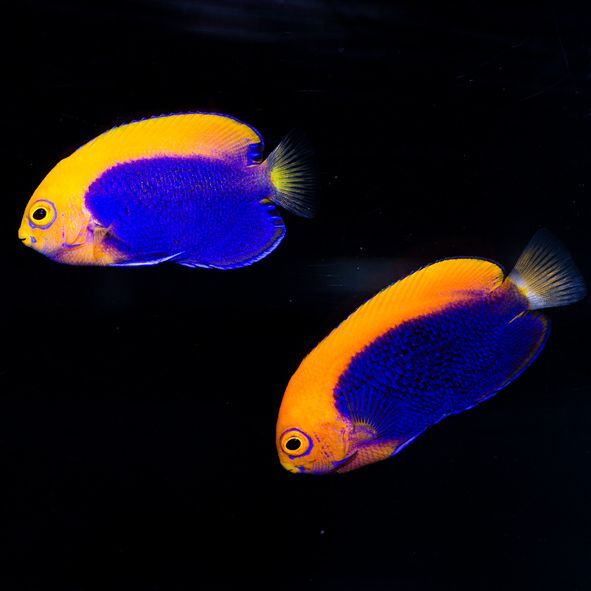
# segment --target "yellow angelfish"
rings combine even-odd
[[[169,261],[192,267],[230,269],[249,265],[263,258],[277,247],[286,232],[277,205],[303,217],[312,215],[310,153],[301,142],[286,139],[262,162],[263,140],[255,129],[231,117],[217,114],[193,113],[157,117],[122,125],[98,136],[58,163],[40,184],[27,205],[19,231],[19,240],[57,262],[78,265],[149,265]]]

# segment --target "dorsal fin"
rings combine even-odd
[[[386,288],[360,307],[325,338],[308,357],[308,362],[315,366],[317,362],[324,367],[328,380],[335,379],[346,366],[352,357],[381,335],[405,321],[440,310],[451,303],[473,298],[479,294],[490,292],[501,285],[504,275],[502,269],[494,263],[486,260],[470,258],[454,258],[440,261],[419,270]]]
[[[106,132],[85,144],[68,157],[57,164],[42,183],[51,184],[54,178],[67,179],[69,189],[72,195],[84,195],[91,183],[108,169],[117,165],[136,160],[162,156],[201,156],[215,158],[229,157],[241,159],[245,165],[253,163],[262,149],[262,139],[254,129],[235,119],[223,115],[196,113],[155,117],[122,125]]]
[[[203,113],[179,114],[152,117],[121,125],[105,132],[78,149],[74,155],[78,156],[92,151],[95,158],[95,152],[108,151],[121,162],[157,155],[176,155],[181,156],[198,155],[211,157],[233,155],[246,157],[250,145],[262,143],[262,138],[253,128],[238,120],[226,115]]]

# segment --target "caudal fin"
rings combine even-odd
[[[284,138],[267,159],[271,183],[273,187],[273,193],[269,196],[270,200],[294,214],[304,217],[312,217],[316,211],[313,197],[314,189],[314,179],[312,161],[312,150],[305,140],[300,135],[290,134]]]
[[[586,294],[586,287],[583,279],[566,248],[551,234],[545,230],[539,230],[533,237],[520,257],[509,277],[528,297],[530,310],[568,305],[582,299]]]

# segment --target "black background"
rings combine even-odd
[[[403,590],[591,589],[591,407],[589,369],[590,303],[549,311],[554,330],[544,353],[522,377],[485,405],[439,424],[394,459],[338,477],[301,477],[284,472],[276,458],[273,427],[285,385],[304,355],[335,325],[380,288],[417,267],[446,256],[477,255],[511,266],[534,231],[543,225],[562,238],[589,279],[591,167],[591,10],[561,2],[384,3],[290,0],[267,2],[157,0],[140,2],[23,2],[2,14],[3,72],[1,244],[4,355],[0,358],[1,589],[124,590],[238,589],[252,584],[276,589]],[[244,270],[217,272],[171,266],[125,269],[63,267],[18,244],[16,233],[27,198],[55,162],[108,127],[143,116],[194,110],[229,113],[257,127],[270,149],[292,128],[303,129],[314,144],[318,163],[320,213],[312,222],[286,215],[286,241],[266,260]]]

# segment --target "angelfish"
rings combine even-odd
[[[154,117],[113,128],[85,144],[55,166],[38,186],[26,207],[18,234],[22,242],[55,261],[76,265],[149,265],[169,261],[192,267],[231,269],[249,265],[263,258],[276,248],[286,233],[280,208],[302,216],[310,216],[313,211],[311,195],[310,152],[301,141],[287,138],[262,162],[263,140],[255,129],[229,116],[204,113],[192,113]]]
[[[323,340],[303,361],[289,382],[280,407],[276,430],[276,445],[281,465],[294,473],[324,474],[330,472],[346,472],[393,456],[430,427],[450,415],[462,412],[481,403],[509,384],[532,363],[545,344],[549,330],[549,320],[537,310],[574,303],[585,296],[585,285],[571,258],[562,245],[544,230],[537,232],[507,277],[498,263],[476,258],[457,258],[442,260],[421,269],[388,287],[364,304]]]

